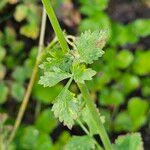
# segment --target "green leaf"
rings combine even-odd
[[[71,77],[71,74],[67,73],[68,72],[63,72],[59,70],[55,71],[57,72],[44,72],[44,75],[40,77],[39,84],[43,85],[45,87],[51,87],[55,85],[61,81],[70,77]]]
[[[117,90],[110,90],[105,88],[105,89],[102,90],[100,94],[99,101],[102,105],[111,105],[116,106],[121,105],[124,101],[124,95],[120,92]]]
[[[85,123],[86,121],[87,126],[88,125],[90,132],[91,136],[92,135],[98,134],[98,130],[96,129],[98,129],[95,123],[95,121],[92,116],[88,107],[86,106],[82,111],[82,118]],[[100,115],[99,111],[97,110],[99,114],[99,116],[103,124],[105,121],[105,117]]]
[[[40,65],[40,68],[44,70],[45,72],[52,71],[56,71],[54,70],[59,69],[65,72],[69,72],[70,70],[70,68],[72,64],[72,59],[73,59],[71,55],[67,54],[66,55],[62,55],[60,51],[59,54],[63,56],[57,56],[57,54],[51,53],[53,54],[49,53],[54,56],[56,57],[49,57],[46,59],[47,61]],[[54,50],[57,51],[57,49]]]
[[[150,28],[149,23],[150,25],[150,19],[138,19],[132,23],[131,24],[132,29],[136,34],[138,36],[145,37],[149,35],[150,35]]]
[[[149,103],[147,101],[137,97],[134,97],[130,99],[128,103],[128,112],[130,116],[134,126],[134,129],[137,130],[143,125],[145,124],[148,118],[147,118],[149,106]]]
[[[27,79],[27,73],[24,67],[18,66],[17,66],[14,70],[12,74],[13,79],[21,83],[22,83],[26,80],[24,79]]]
[[[53,114],[51,110],[47,109],[46,109],[42,112],[41,113],[38,117],[35,124],[36,128],[40,131],[44,133],[51,133],[53,130],[57,125],[57,120],[55,119]]]
[[[141,127],[146,123],[147,119],[148,112],[149,106],[148,102],[147,101],[137,97],[134,97],[130,99],[128,103],[127,110],[122,112],[118,114],[114,121],[114,128],[117,132],[124,131],[136,131],[140,129],[140,127]]]
[[[22,26],[20,30],[20,33],[25,36],[32,39],[36,39],[38,37],[39,33],[39,26],[38,28],[37,24],[27,24],[23,26]]]
[[[56,98],[55,101],[55,102],[52,108],[52,112],[53,111],[56,118],[59,118],[59,121],[64,123],[64,125],[66,125],[70,130],[74,124],[74,119],[75,121],[78,117],[78,116],[80,109],[80,102],[76,99],[78,98],[75,98],[73,93],[72,93],[67,89],[67,85]]]
[[[123,111],[119,113],[116,117],[114,121],[114,125],[113,123],[114,127],[114,130],[117,132],[124,131],[128,131],[126,132],[131,131],[133,131],[133,124],[131,119],[128,113],[126,112],[128,111]]]
[[[35,84],[32,91],[32,95],[36,100],[41,102],[45,104],[48,104],[52,102],[60,92],[62,90],[63,86],[60,84],[58,84],[52,87],[45,87],[45,88],[41,85],[37,83],[35,83]]]
[[[118,91],[120,88],[122,92],[126,94],[128,94],[135,90],[139,88],[140,84],[140,79],[136,76],[131,74],[125,73],[127,74],[122,75],[121,79],[119,80],[116,86],[118,86]]]
[[[132,53],[128,50],[124,50],[120,51],[117,55],[117,62],[116,63],[118,67],[122,69],[126,68],[132,63],[133,59],[134,58]]]
[[[104,51],[102,51],[102,48],[105,46],[107,38],[108,38],[107,32],[105,30],[97,31],[99,30],[92,32],[89,30],[90,31],[85,31],[85,32],[81,34],[81,36],[76,39],[75,43],[77,50],[79,56],[76,57],[79,57],[80,62],[83,62],[89,64],[93,63],[94,60],[96,60],[104,54]]]
[[[21,102],[23,99],[25,91],[25,89],[22,84],[16,82],[12,84],[11,90],[11,94],[12,96],[16,101]]]
[[[20,140],[21,148],[24,149],[34,149],[34,148],[36,144],[36,140],[37,142],[40,133],[39,132],[34,126],[27,126],[27,127],[23,129],[21,136],[19,140]]]
[[[95,142],[91,137],[87,136],[76,136],[72,137],[66,145],[64,149],[67,150],[90,150],[95,148]]]
[[[85,65],[76,63],[74,63],[72,70],[73,76],[75,81],[81,83],[85,83],[85,80],[91,80],[92,78],[96,73],[96,71],[95,71],[90,68],[86,69]]]
[[[51,149],[52,143],[50,136],[48,134],[39,132],[34,126],[28,126],[24,128],[23,129],[20,134],[19,143],[19,148],[17,145],[17,148],[21,149],[32,150],[30,149],[34,150]]]
[[[0,62],[3,61],[4,57],[5,59],[6,52],[5,48],[1,46],[0,47]]]
[[[109,34],[111,34],[111,22],[109,17],[106,13],[102,11],[97,11],[99,12],[94,12],[94,15],[87,18],[87,17],[81,21],[79,28],[79,30],[83,32],[84,31],[89,30],[89,29],[93,31],[95,30],[102,29],[108,29]]]
[[[110,44],[113,46],[121,45],[125,45],[129,43],[136,43],[139,39],[134,32],[133,32],[131,27],[130,26],[126,26],[115,22],[116,23],[112,23],[112,35],[110,40]]]
[[[136,74],[141,75],[148,75],[146,74],[150,73],[150,58],[149,60],[150,56],[150,50],[146,51],[138,51],[140,52],[136,54],[135,60],[133,64],[133,70]]]
[[[27,16],[28,11],[28,7],[26,6],[27,5],[21,4],[17,6],[15,11],[14,16],[15,20],[19,22],[23,21]]]
[[[138,133],[131,133],[133,134],[128,134],[123,136],[119,136],[115,141],[114,148],[114,150],[144,150],[143,145],[142,138],[141,140],[141,135]]]
[[[8,93],[8,89],[6,85],[2,82],[0,82],[0,94],[1,92],[0,97],[0,104],[2,104],[6,102]]]
[[[6,72],[6,69],[4,65],[0,64],[0,80],[3,80],[5,76]]]
[[[37,140],[36,139],[34,150],[50,150],[52,146],[52,142],[49,135],[44,133],[40,134]]]

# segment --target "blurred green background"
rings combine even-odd
[[[69,34],[78,35],[84,30],[107,29],[110,35],[110,38],[105,48],[105,54],[101,59],[95,62],[92,66],[98,73],[93,80],[87,82],[91,95],[95,100],[100,110],[101,114],[105,116],[105,125],[112,141],[119,135],[124,133],[137,131],[141,132],[144,142],[145,149],[148,150],[150,146],[150,111],[149,113],[150,103],[150,0],[51,0],[54,7],[62,27]],[[31,75],[38,49],[38,42],[42,9],[42,5],[40,0],[1,0],[0,3],[0,145],[4,144],[10,133],[20,105],[24,95],[29,79]],[[63,87],[63,83],[51,88],[45,88],[37,84],[39,78],[37,77],[27,109],[21,125],[14,141],[9,148],[11,150],[63,150],[63,146],[68,142],[72,134],[77,135],[83,135],[83,132],[77,125],[70,131],[55,119],[50,108],[54,99]],[[45,41],[45,46],[54,36],[53,30],[48,20],[47,22]],[[72,90],[77,91],[77,86],[71,85]]]

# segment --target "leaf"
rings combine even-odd
[[[39,135],[39,131],[33,126],[27,126],[27,127],[23,129],[20,139],[21,147],[23,149],[34,149],[35,145],[36,145],[36,141],[38,140]]]
[[[133,134],[128,134],[124,136],[120,136],[115,140],[114,149],[115,150],[144,150],[143,145],[142,138],[141,140],[141,135],[138,133],[131,133]]]
[[[23,100],[24,92],[25,94],[25,89],[22,84],[16,82],[12,84],[11,90],[11,94],[14,99],[19,102],[21,102]]]
[[[138,89],[138,88],[140,85],[140,79],[136,76],[131,74],[125,73],[127,74],[123,74],[121,78],[118,82],[117,85],[119,90],[120,88],[122,92],[126,94],[128,94],[137,89]]]
[[[77,48],[77,51],[79,55],[79,60],[82,62],[89,64],[93,63],[94,60],[96,60],[104,54],[104,50],[103,52],[102,49],[106,43],[107,38],[108,36],[106,31],[105,30],[97,31],[99,30],[92,32],[89,30],[90,31],[85,31],[85,32],[81,34],[81,36],[76,39],[75,44]]]
[[[105,105],[111,105],[116,106],[121,105],[124,101],[124,95],[120,92],[117,90],[112,90],[104,88],[101,92],[99,98],[99,100],[100,104]]]
[[[70,130],[74,124],[74,119],[75,121],[78,117],[78,114],[80,110],[80,102],[75,98],[73,93],[72,93],[65,87],[57,97],[56,96],[55,102],[52,108],[52,112],[53,111],[56,118],[59,118],[59,121],[64,123],[64,125],[66,125]]]
[[[65,54],[67,55],[64,55],[60,57],[61,56],[49,57],[48,56],[47,61],[40,65],[40,68],[44,70],[46,72],[51,71],[55,71],[56,69],[56,68],[61,70],[65,72],[69,72],[70,70],[70,68],[72,64],[72,59],[73,59],[71,55]],[[61,55],[61,52],[58,53]],[[56,48],[55,50],[57,51]],[[53,55],[55,55],[54,53]]]
[[[35,124],[36,128],[41,132],[46,133],[51,133],[53,130],[57,125],[57,120],[55,119],[53,114],[51,110],[47,109],[45,109],[45,110],[41,112],[41,113],[38,117]]]
[[[14,16],[15,20],[19,22],[23,21],[27,16],[28,11],[28,7],[26,6],[27,5],[21,4],[17,6],[15,11]]]
[[[60,84],[58,84],[52,87],[45,87],[45,88],[41,85],[37,83],[35,83],[35,84],[32,91],[32,95],[36,100],[42,102],[40,103],[48,104],[52,102],[60,92],[62,90],[63,86]]]
[[[83,121],[85,121],[89,128],[91,136],[92,135],[98,134],[98,130],[96,129],[98,129],[95,123],[95,121],[91,115],[89,108],[86,106],[82,111],[82,117]],[[105,117],[100,115],[99,111],[97,110],[99,114],[99,116],[101,120],[102,123],[106,122],[105,121]]]
[[[52,141],[49,136],[48,134],[43,133],[41,134],[40,134],[38,138],[35,142],[35,145],[34,150],[50,150],[52,146]]]
[[[6,51],[4,47],[0,46],[0,62],[2,62],[6,55]]]
[[[38,37],[39,33],[39,28],[37,24],[27,24],[23,26],[22,26],[20,30],[20,33],[25,36],[34,40],[35,39]]]
[[[116,117],[114,121],[113,127],[114,125],[114,129],[116,132],[127,131],[125,132],[131,131],[129,132],[133,131],[133,126],[132,121],[130,117],[126,111],[123,111],[119,113]]]
[[[30,149],[34,150],[51,149],[52,143],[51,139],[48,134],[40,132],[33,126],[28,126],[24,128],[23,128],[22,132],[20,134],[19,143],[20,141],[19,146],[19,148],[17,145],[17,148],[21,149],[32,150]]]
[[[4,65],[0,64],[0,80],[3,80],[6,74],[6,67]]]
[[[86,135],[84,136],[76,136],[72,137],[66,145],[64,149],[65,150],[90,150],[95,148],[95,141],[90,137]]]
[[[146,51],[138,51],[140,52],[136,54],[135,61],[133,63],[133,71],[138,75],[146,75],[150,73],[150,58],[149,60],[150,56],[150,50]]]
[[[72,71],[73,75],[75,81],[81,83],[85,83],[85,80],[91,80],[92,78],[96,73],[96,71],[95,71],[90,68],[86,69],[85,65],[76,63],[73,65]]]
[[[138,19],[132,23],[131,24],[132,29],[136,34],[138,36],[145,37],[149,35],[150,35],[150,29],[149,25],[150,23],[150,19]]]
[[[57,72],[44,72],[44,75],[40,77],[39,84],[43,85],[45,87],[51,87],[55,85],[61,81],[70,77],[71,77],[71,74],[65,72],[59,71],[55,71]]]
[[[2,82],[0,82],[0,104],[2,104],[6,102],[8,93],[8,89],[6,85]]]
[[[114,127],[117,132],[124,131],[136,131],[140,129],[140,127],[141,127],[146,123],[147,119],[149,105],[147,101],[137,97],[134,97],[130,99],[127,106],[127,110],[124,111],[118,114],[114,121]]]
[[[119,68],[124,69],[128,67],[132,62],[134,58],[132,53],[128,50],[124,50],[120,51],[117,55],[117,63],[116,63]]]
[[[148,118],[147,118],[149,106],[149,104],[146,100],[136,97],[134,97],[130,99],[128,103],[127,110],[128,108],[128,112],[130,116],[134,126],[134,130],[138,130],[139,128],[145,124]]]

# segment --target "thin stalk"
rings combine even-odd
[[[45,8],[50,21],[55,32],[58,38],[58,39],[63,51],[66,52],[70,51],[69,50],[69,48],[64,37],[63,33],[58,21],[53,9],[51,4],[50,0],[42,0],[42,2]]]
[[[42,52],[44,44],[45,29],[46,27],[46,13],[44,9],[43,7],[42,20],[41,27],[41,31],[40,35],[39,44],[38,53],[35,65],[33,69],[33,70],[28,86],[25,94],[21,105],[16,119],[13,129],[8,140],[10,144],[14,138],[19,127],[25,112],[27,105],[28,104],[32,89],[33,85],[35,81],[38,70],[38,68],[40,61],[40,56]]]
[[[99,130],[99,135],[103,143],[106,150],[113,150],[109,139],[105,129],[97,111],[95,105],[93,101],[90,97],[90,96],[87,86],[84,84],[82,84],[78,83],[78,86],[82,94],[84,99],[85,99],[88,109],[89,107],[90,112],[92,115],[93,119],[94,119],[97,126],[98,132]]]
[[[92,135],[91,136],[89,132],[82,122],[78,119],[77,122],[85,133],[92,138],[95,142],[98,150],[103,150],[103,149]]]

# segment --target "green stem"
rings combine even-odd
[[[91,136],[89,132],[82,122],[78,119],[77,122],[84,132],[94,140],[96,144],[97,148],[97,150],[103,150],[103,149],[95,139],[92,135]]]
[[[99,135],[102,140],[103,143],[106,150],[112,150],[112,147],[109,139],[105,129],[102,122],[101,121],[101,120],[97,111],[95,105],[93,101],[90,97],[90,96],[87,86],[84,84],[82,84],[78,83],[78,87],[79,87],[84,99],[85,99],[88,109],[89,107],[90,112],[92,115],[93,119],[94,119],[98,129]]]
[[[50,21],[55,32],[57,36],[60,43],[61,47],[64,52],[68,52],[69,50],[69,48],[67,44],[62,31],[58,21],[55,14],[51,4],[50,0],[42,0],[42,2],[45,8]]]

